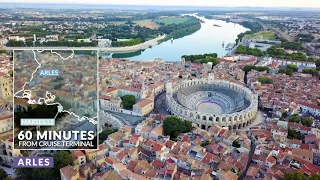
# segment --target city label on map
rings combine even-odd
[[[20,125],[23,126],[54,126],[55,124],[55,119],[51,118],[21,118]]]
[[[53,76],[59,76],[59,71],[60,73],[59,69],[39,69],[39,75],[40,77]]]

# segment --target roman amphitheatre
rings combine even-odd
[[[214,125],[216,125],[230,129],[240,129],[247,126],[254,121],[258,110],[258,98],[257,94],[252,93],[251,90],[241,85],[232,82],[214,79],[214,74],[210,72],[208,78],[192,80],[186,80],[174,85],[170,82],[167,83],[166,88],[167,91],[166,98],[167,107],[170,113],[182,119],[191,121],[203,129],[207,129]]]

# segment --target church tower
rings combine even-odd
[[[166,93],[171,95],[173,92],[172,86],[172,82],[167,82],[166,85]]]
[[[214,81],[215,80],[214,73],[209,73],[208,76],[208,83],[210,83]]]
[[[181,58],[181,62],[182,68],[185,68],[185,58]]]

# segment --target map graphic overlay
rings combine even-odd
[[[97,51],[93,50],[14,50],[14,121],[15,131],[18,135],[14,142],[15,149],[70,149],[75,148],[96,149],[97,147],[98,102],[97,72],[98,64]]]

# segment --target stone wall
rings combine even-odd
[[[110,128],[114,129],[118,129],[125,124],[122,123],[122,122],[110,114],[103,111],[100,111],[99,114],[98,131],[99,133],[102,132],[103,129],[107,128],[107,125],[111,126]]]

